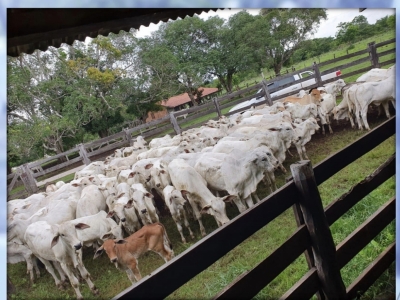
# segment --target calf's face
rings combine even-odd
[[[127,243],[124,239],[116,240],[108,239],[110,240],[106,240],[103,244],[96,252],[93,259],[95,259],[98,257],[105,251],[107,255],[112,263],[117,264],[118,262],[118,258],[116,248],[118,244],[122,244]]]

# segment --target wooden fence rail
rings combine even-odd
[[[383,51],[377,53],[376,49],[395,42],[395,38],[377,44],[371,43],[367,45],[366,49],[350,54],[335,58],[331,60],[303,68],[292,73],[267,80],[249,87],[223,96],[216,99],[209,103],[193,107],[180,112],[175,112],[160,119],[149,122],[92,142],[83,144],[60,154],[28,164],[29,173],[33,173],[25,178],[47,176],[52,173],[80,162],[85,165],[91,162],[90,158],[94,156],[100,156],[112,150],[131,145],[134,138],[141,134],[146,140],[163,133],[171,131],[177,135],[184,129],[196,128],[205,122],[192,123],[193,121],[201,117],[207,116],[211,119],[217,120],[222,114],[222,110],[257,96],[263,96],[266,98],[259,105],[263,104],[272,105],[270,93],[286,87],[287,85],[278,88],[268,89],[268,83],[291,76],[294,74],[308,70],[314,70],[316,82],[312,87],[315,87],[336,80],[335,78],[322,82],[320,76],[336,70],[342,70],[369,61],[370,61],[372,66],[361,68],[340,77],[345,78],[366,72],[377,65],[382,66],[394,63],[395,59],[383,61],[379,61],[379,58],[385,55],[395,53],[395,49]],[[325,66],[347,59],[366,54],[369,56],[319,72],[319,68]],[[12,181],[6,190],[11,191],[15,184],[21,179],[20,175],[9,174],[6,179]],[[47,163],[60,158],[65,160],[56,166],[48,168],[41,167]],[[26,190],[32,190],[31,186],[36,184],[36,180],[22,180],[25,185]],[[224,113],[225,117],[249,108],[250,105],[233,112]],[[283,98],[287,96],[292,95],[300,91],[299,89],[280,96],[279,98]],[[188,114],[186,118],[179,121],[175,118],[184,114]],[[79,155],[79,159],[69,159],[69,155]],[[254,96],[254,92],[263,87],[263,91]],[[308,77],[296,81],[296,83],[311,79]],[[214,112],[216,116],[211,116]]]
[[[251,299],[312,244],[315,264],[289,291],[282,296],[283,299],[308,299],[319,290],[323,291],[323,297],[330,299],[347,299],[356,293],[364,292],[377,277],[373,272],[383,272],[394,260],[393,245],[379,257],[379,267],[368,267],[363,275],[345,290],[339,271],[349,261],[384,228],[395,218],[395,198],[391,199],[372,215],[341,243],[334,248],[329,226],[371,191],[395,174],[395,160],[393,155],[375,171],[345,194],[322,210],[322,204],[316,186],[330,177],[384,141],[395,133],[395,117],[393,117],[353,143],[348,147],[320,163],[313,169],[308,161],[299,163],[299,171],[294,171],[297,167],[291,167],[295,180],[290,180],[283,186],[246,211],[211,233],[191,247],[141,280],[117,295],[114,299],[151,298],[164,298],[195,276],[278,216],[295,203],[301,203],[305,224],[301,225],[293,235],[255,268],[242,274],[213,298]],[[359,147],[356,154],[343,161],[343,156],[355,147]],[[369,143],[374,139],[372,147],[360,147]],[[316,202],[308,203],[313,198]]]

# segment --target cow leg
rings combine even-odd
[[[325,135],[325,128],[324,124],[321,123],[321,130],[323,135]]]
[[[192,201],[191,200],[189,196],[188,197],[190,205],[192,208],[194,215],[194,216],[198,223],[199,221],[200,231],[202,236],[206,236],[207,235],[206,230],[204,227],[202,222],[201,221],[201,215],[199,209],[197,207],[197,203]]]
[[[304,160],[302,154],[302,148],[300,144],[295,144],[296,148],[300,158],[300,160]]]
[[[349,112],[348,114],[352,129],[353,128],[354,130],[355,126],[355,122],[354,122],[352,114]]]
[[[249,208],[253,207],[254,205],[253,201],[251,197],[251,193],[249,196],[244,199],[244,200],[247,204]]]
[[[186,240],[183,234],[182,227],[181,223],[179,219],[173,216],[173,220],[175,221],[177,228],[181,236],[181,239],[184,244],[186,243]]]
[[[394,108],[395,108],[395,99],[392,99],[391,102]]]
[[[290,151],[288,147],[287,152],[292,158],[293,156],[293,155]]]
[[[283,166],[281,162],[279,162],[279,167],[283,173],[286,173],[287,171],[285,167]]]
[[[55,261],[52,262],[53,265],[57,270],[60,276],[61,281],[63,285],[64,286],[68,284],[68,281],[66,275],[59,262]]]
[[[270,183],[271,187],[271,191],[274,192],[276,189],[277,191],[277,188],[275,178],[274,172],[268,172],[268,174],[267,172]]]
[[[50,261],[43,259],[38,257],[39,260],[44,264],[47,271],[51,274],[55,281],[56,286],[61,290],[63,289],[63,286],[62,281],[60,281],[56,275],[54,270],[50,262]]]
[[[385,102],[383,102],[382,105],[385,111],[386,116],[389,120],[390,119],[389,104],[387,101]]]
[[[237,207],[240,213],[244,212],[247,208],[246,207],[242,201],[239,197],[237,197],[233,200]]]
[[[308,156],[307,156],[305,147],[303,144],[301,147],[302,149],[302,153],[303,151],[304,157],[308,160],[309,160]]]
[[[30,280],[32,285],[34,282],[35,277],[34,279],[33,265],[33,261],[32,259],[33,255],[28,253],[23,255],[27,265],[27,274],[31,275],[30,276]],[[38,270],[39,269],[35,270],[38,271]],[[37,264],[36,267],[37,269]],[[40,273],[39,274],[40,276]]]
[[[40,273],[39,266],[38,268],[37,260],[36,256],[33,256],[32,254],[32,264],[34,269],[36,273],[37,278],[39,278],[41,274]]]
[[[83,297],[79,289],[79,282],[77,278],[74,275],[71,269],[64,263],[60,263],[61,267],[64,271],[68,277],[70,281],[71,285],[75,291],[78,300],[83,300]]]
[[[332,134],[333,134],[333,131],[331,127],[330,123],[328,123],[329,132]]]
[[[370,130],[369,123],[368,125],[367,118],[367,111],[368,107],[364,108],[361,112],[361,115],[364,125],[367,130]]]
[[[252,195],[258,203],[259,202],[261,201],[256,193],[252,193]]]
[[[182,210],[182,211],[184,219],[184,223],[186,227],[189,231],[191,238],[194,239],[194,235],[190,227],[187,217],[185,209]]]
[[[135,283],[136,281],[133,273],[132,270],[128,269],[126,269],[126,272],[129,279],[132,283]]]
[[[84,266],[82,261],[81,260],[78,264],[77,269],[78,267],[79,272],[82,277],[86,282],[94,295],[98,295],[99,294],[99,290],[96,288],[94,284],[91,280],[90,275],[86,268]]]

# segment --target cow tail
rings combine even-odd
[[[164,245],[169,246],[169,247],[172,251],[173,248],[172,243],[171,243],[167,234],[167,232],[163,224],[161,223],[158,224],[162,227],[164,241]]]

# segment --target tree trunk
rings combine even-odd
[[[191,101],[193,105],[193,106],[197,106],[198,105],[196,101],[195,100],[193,93],[193,87],[192,83],[190,79],[189,78],[187,84],[188,82],[187,92]]]
[[[108,135],[108,130],[105,129],[103,130],[98,131],[98,133],[101,139],[102,138],[109,136]]]
[[[227,87],[229,91],[230,94],[232,91],[232,85],[233,75],[232,73],[228,73],[227,76]]]
[[[227,84],[224,77],[222,76],[218,76],[218,78],[221,84],[226,90],[228,92],[229,92]]]
[[[280,76],[280,72],[282,67],[282,64],[280,63],[278,64],[274,64],[274,71],[276,76]]]

